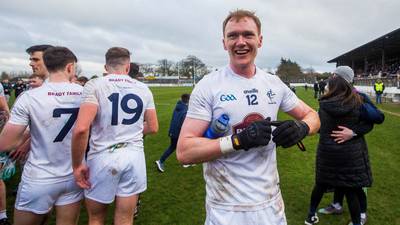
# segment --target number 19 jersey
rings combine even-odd
[[[92,80],[85,85],[83,95],[83,102],[96,104],[98,108],[96,117],[92,123],[90,143],[90,149],[88,155],[88,160],[98,153],[106,151],[111,151],[117,144],[128,144],[142,150],[143,150],[143,130],[144,114],[145,110],[155,108],[152,94],[148,87],[143,83],[131,78],[127,75],[121,75],[109,74],[109,75]]]
[[[10,123],[17,125],[28,125],[30,129],[31,139],[31,149],[26,163],[23,170],[22,179],[28,181],[46,183],[52,183],[65,181],[73,178],[71,160],[71,145],[72,129],[78,114],[82,93],[82,86],[67,82],[59,83],[45,82],[42,86],[25,92],[17,98],[16,102],[11,112]]]

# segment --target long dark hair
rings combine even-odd
[[[335,75],[329,79],[328,84],[328,92],[324,95],[322,96],[320,100],[325,100],[334,98],[335,99],[342,100],[343,105],[347,104],[351,104],[357,106],[357,107],[361,105],[362,103],[362,99],[359,94],[355,91],[352,85],[348,83],[345,79],[344,79],[339,76]]]

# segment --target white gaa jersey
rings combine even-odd
[[[30,181],[46,183],[62,182],[73,178],[71,159],[71,139],[73,126],[77,117],[82,95],[82,86],[68,82],[58,83],[48,82],[37,88],[23,92],[17,99],[15,104],[11,112],[10,123],[18,125],[26,125],[30,127],[31,141],[31,149],[23,170],[22,179],[26,181]]]
[[[89,159],[95,154],[105,151],[109,151],[113,145],[120,143],[125,143],[137,147],[137,149],[143,149],[143,130],[144,114],[145,110],[155,108],[152,94],[148,87],[143,83],[131,78],[127,75],[121,75],[109,74],[109,75],[91,80],[85,85],[82,102],[86,102],[96,104],[98,108],[97,114],[92,124],[91,130],[90,147],[88,158]]]
[[[292,110],[298,103],[298,98],[277,76],[268,74],[256,67],[256,75],[249,79],[245,78],[234,73],[230,67],[227,66],[206,76],[196,85],[191,95],[187,117],[211,122],[224,113],[228,115],[230,119],[229,123],[230,127],[229,134],[239,133],[253,121],[270,117],[272,121],[277,119],[278,110],[280,109],[286,112]],[[203,172],[206,183],[206,202],[213,207],[227,210],[252,211],[267,207],[269,202],[275,198],[280,192],[275,149],[275,143],[271,140],[268,146],[255,148],[248,151],[242,150],[225,155],[218,159],[203,164]]]

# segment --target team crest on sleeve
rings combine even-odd
[[[247,126],[251,124],[252,122],[260,120],[263,120],[264,118],[261,114],[253,112],[253,113],[248,114],[242,121],[237,124],[233,125],[232,128],[234,134],[237,134],[244,130]]]
[[[276,94],[271,90],[273,89],[269,89],[267,92],[267,94],[266,94],[268,98],[268,104],[277,104],[275,100],[274,101],[274,97]]]

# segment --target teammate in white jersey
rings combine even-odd
[[[91,80],[85,85],[82,103],[78,117],[76,127],[73,132],[72,147],[74,175],[79,186],[85,189],[85,197],[89,218],[89,224],[104,224],[108,204],[115,200],[114,225],[133,224],[133,215],[139,193],[144,192],[147,186],[145,161],[143,147],[143,135],[158,132],[158,123],[152,93],[146,85],[128,76],[130,61],[130,53],[126,48],[114,47],[108,50],[106,54],[106,69],[109,75]],[[82,163],[89,133],[89,129],[91,130],[89,143],[90,147],[86,163]]]
[[[205,76],[196,86],[191,95],[187,116],[182,128],[178,142],[177,157],[181,163],[188,164],[204,162],[203,168],[206,185],[206,224],[282,225],[287,224],[284,211],[284,206],[279,187],[279,179],[276,162],[276,145],[287,147],[294,145],[307,135],[315,133],[319,127],[319,121],[317,113],[296,97],[290,89],[276,76],[267,74],[253,64],[258,51],[262,45],[261,24],[259,19],[252,12],[244,10],[238,10],[230,13],[223,23],[223,48],[229,52],[230,64],[222,69]],[[215,139],[204,138],[203,135],[210,123],[224,113],[230,117],[230,130],[226,137]],[[271,121],[277,120],[277,115],[279,108],[296,119],[282,122],[271,134]],[[274,142],[270,141],[272,135]]]
[[[12,110],[10,119],[0,136],[1,151],[7,151],[17,146],[22,139],[21,136],[29,124],[31,136],[31,151],[24,168],[15,203],[14,220],[15,225],[41,224],[47,214],[55,205],[57,224],[76,224],[79,216],[80,202],[83,197],[83,191],[75,183],[72,172],[71,153],[71,130],[78,114],[82,91],[82,86],[70,83],[70,79],[75,73],[76,56],[68,49],[64,47],[54,47],[47,49],[44,53],[43,58],[50,75],[48,82],[38,88],[24,92],[17,100]]]
[[[32,77],[39,77],[37,78],[44,81],[39,84],[34,87],[38,87],[42,85],[45,80],[49,77],[49,73],[44,63],[43,56],[44,51],[54,46],[48,45],[34,45],[26,49],[26,51],[29,55],[29,61],[30,61],[29,65],[32,70]],[[20,146],[17,147],[16,150],[10,153],[11,158],[16,161],[25,162],[27,155],[29,153],[30,139],[29,127],[24,134],[23,140]]]

